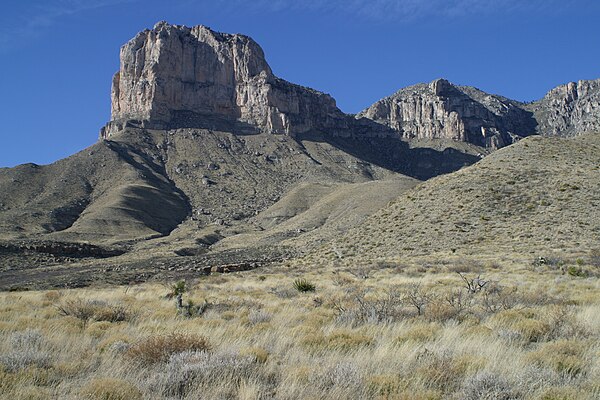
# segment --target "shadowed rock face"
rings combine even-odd
[[[246,35],[216,33],[205,26],[185,27],[160,22],[151,30],[145,30],[123,46],[120,53],[120,70],[114,76],[112,90],[112,120],[100,134],[105,138],[124,127],[127,121],[138,121],[138,126],[162,129],[176,127],[207,127],[200,124],[221,120],[236,123],[238,128],[256,128],[265,132],[291,134],[303,133],[312,130],[346,130],[349,118],[336,107],[335,101],[331,96],[314,90],[289,83],[274,76],[259,45]]]

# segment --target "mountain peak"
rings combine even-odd
[[[248,36],[216,32],[201,24],[191,28],[160,21],[152,29],[141,32],[123,46],[120,52],[120,69],[114,76],[112,88],[112,106],[111,121],[100,133],[105,138],[130,125],[158,129],[193,127],[211,127],[228,124],[236,129],[247,129],[294,135],[312,130],[323,130],[329,128],[343,126],[346,116],[337,108],[333,99],[329,96],[320,92],[289,83],[274,76],[259,45]]]
[[[442,78],[438,78],[429,84],[430,88],[436,96],[440,96],[441,95],[449,89],[453,87],[455,87],[447,80]]]

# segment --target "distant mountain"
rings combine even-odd
[[[553,89],[542,99],[528,105],[496,95],[486,93],[474,87],[454,85],[442,78],[427,84],[419,84],[402,89],[394,94],[379,101],[358,114],[356,118],[366,118],[387,126],[406,138],[443,138],[467,142],[489,148],[501,148],[522,138],[534,134],[561,136],[571,136],[600,129],[600,80],[571,83]]]

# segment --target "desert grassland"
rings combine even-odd
[[[549,261],[536,265],[522,258],[486,259],[452,257],[425,262],[421,259],[362,266],[331,265],[324,267],[290,264],[239,273],[207,276],[187,281],[184,303],[193,299],[192,317],[176,311],[175,298],[166,298],[172,283],[149,283],[127,287],[0,293],[0,391],[2,398],[19,399],[181,399],[364,399],[595,399],[600,398],[600,267],[587,259]],[[303,278],[316,286],[316,291],[300,292],[294,288],[294,279]],[[477,275],[489,283],[472,294],[458,272],[477,287]]]

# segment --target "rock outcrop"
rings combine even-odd
[[[100,133],[105,138],[127,125],[160,129],[191,127],[208,127],[220,123],[234,124],[235,130],[246,129],[294,135],[311,131],[337,131],[346,129],[350,119],[338,109],[334,99],[329,95],[285,81],[274,76],[259,45],[249,37],[243,35],[218,33],[204,26],[187,27],[160,22],[151,30],[145,30],[123,46],[120,52],[120,69],[113,78],[112,91],[112,120]]]
[[[529,109],[533,111],[538,122],[538,132],[545,135],[560,136],[573,136],[583,133],[594,131],[600,131],[600,80],[580,80],[559,86],[552,90],[542,99],[529,105]]]
[[[419,84],[405,88],[392,95],[377,102],[357,115],[357,118],[366,118],[388,126],[407,138],[441,138],[469,142],[483,147],[499,148],[509,144],[522,137],[535,133],[536,123],[531,112],[523,109],[521,103],[498,96],[485,93],[473,87],[456,86],[443,79],[439,79],[427,84]]]
[[[120,53],[120,69],[114,76],[112,87],[112,119],[101,131],[101,137],[106,138],[128,126],[157,129],[202,128],[232,132],[251,133],[263,132],[296,136],[309,133],[324,134],[330,137],[396,137],[424,139],[451,139],[493,149],[501,148],[531,134],[570,136],[593,130],[600,130],[600,80],[571,83],[553,89],[542,100],[527,104],[483,92],[473,87],[455,85],[443,79],[407,87],[377,102],[352,118],[338,109],[333,97],[312,89],[293,84],[275,76],[265,59],[263,51],[255,41],[244,35],[219,33],[201,25],[192,28],[160,22],[153,29],[143,31],[123,46]]]
[[[407,138],[441,138],[463,141],[490,148],[501,148],[527,135],[536,134],[555,136],[573,136],[583,133],[600,130],[600,80],[572,82],[553,89],[541,100],[527,104],[483,92],[473,87],[454,85],[442,78],[427,84],[419,84],[402,89],[393,95],[382,99],[358,114],[356,118],[366,118],[387,126]]]

